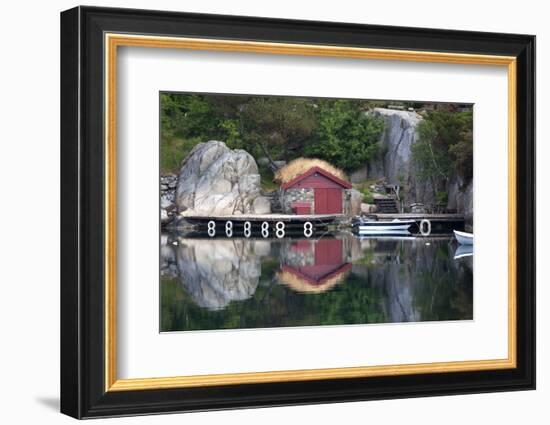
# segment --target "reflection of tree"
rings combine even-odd
[[[283,285],[272,283],[260,284],[252,297],[248,300],[230,303],[224,310],[211,311],[197,306],[176,279],[163,279],[161,285],[161,331],[183,330],[249,328],[297,326],[330,325],[385,322],[386,318],[379,302],[382,295],[379,288],[369,286],[360,278],[351,275],[344,285],[339,285],[337,289],[320,294],[310,295],[295,292]]]
[[[374,239],[360,242],[350,234],[351,239],[342,244],[342,255],[329,256],[334,250],[310,250],[314,245],[314,239],[298,245],[296,240],[208,240],[180,240],[177,249],[165,244],[164,251],[175,250],[173,255],[163,255],[164,272],[161,282],[161,331],[167,331],[356,324],[438,320],[452,320],[471,319],[473,314],[472,301],[473,297],[471,259],[453,260],[454,248],[445,240],[433,240],[428,245],[424,239],[406,240],[390,240]],[[280,282],[278,277],[285,265],[308,272],[310,277],[316,277],[317,266],[335,265],[339,267],[343,262],[353,261],[352,268],[339,276],[341,282],[320,293],[304,293]],[[211,287],[224,294],[214,310],[205,295],[211,292],[204,289]],[[242,294],[241,288],[253,288]],[[231,263],[231,268],[223,266]]]
[[[473,319],[473,288],[471,283],[473,279],[471,270],[464,265],[464,260],[460,260],[448,267],[448,259],[452,252],[443,253],[443,248],[439,248],[435,257],[433,267],[417,272],[414,277],[419,283],[414,290],[414,306],[420,313],[422,320],[434,320],[439,321],[443,320]]]

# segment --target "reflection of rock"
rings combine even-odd
[[[227,239],[219,240],[191,239],[180,239],[178,245],[174,248],[179,277],[181,281],[197,305],[210,309],[221,309],[227,306],[231,301],[248,299],[253,295],[258,285],[261,272],[261,264],[260,257],[270,253],[270,241],[256,240],[252,241],[248,240]]]
[[[300,309],[302,304],[291,292],[317,294],[331,290],[342,293],[348,301],[338,307],[339,296],[325,298],[328,304],[335,302],[335,308],[344,310],[337,314],[347,314],[347,305],[358,303],[361,309],[354,312],[362,317],[355,323],[365,320],[369,322],[398,322],[467,319],[472,317],[472,256],[453,260],[457,243],[450,243],[448,238],[410,238],[406,239],[378,238],[360,239],[349,233],[341,232],[335,235],[309,239],[303,238],[264,239],[260,238],[200,238],[180,237],[176,234],[163,235],[161,241],[161,277],[178,278],[194,304],[209,310],[225,309],[232,301],[243,301],[252,297],[260,284],[265,285],[265,293],[249,302],[254,307],[259,301],[278,306],[275,316]],[[278,282],[291,290],[271,289]]]
[[[453,259],[455,248],[445,241],[431,240],[421,238],[405,240],[398,240],[374,238],[361,241],[364,256],[362,261],[353,265],[352,272],[363,279],[384,292],[385,296],[381,298],[388,322],[406,322],[428,320],[433,312],[433,300],[438,300],[438,290],[449,290],[449,286],[463,282],[466,274],[472,274],[472,257],[457,260]],[[429,294],[430,304],[423,306],[421,296]]]
[[[177,269],[175,252],[172,246],[169,245],[168,239],[168,235],[162,233],[161,237],[160,256],[160,275],[163,277],[168,277],[173,278],[178,276],[178,271]]]
[[[270,213],[270,205],[269,200],[260,194],[260,177],[255,160],[250,154],[243,150],[231,150],[223,142],[215,141],[197,144],[183,163],[180,171],[176,193],[176,203],[179,211],[184,215],[223,215],[253,213],[261,214]]]

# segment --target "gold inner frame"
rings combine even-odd
[[[516,205],[517,200],[516,185],[516,82],[516,57],[487,55],[349,47],[208,39],[168,37],[106,33],[105,38],[105,176],[105,335],[105,391],[120,391],[227,385],[380,376],[491,370],[515,368],[517,364],[516,341],[517,324],[516,319],[517,252]],[[508,357],[504,359],[442,362],[354,367],[202,375],[121,379],[117,379],[116,271],[117,260],[116,251],[116,183],[117,63],[117,49],[121,46],[238,52],[311,56],[316,56],[399,61],[502,66],[507,68],[508,80]]]

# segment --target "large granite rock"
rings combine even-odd
[[[383,118],[385,122],[385,127],[381,139],[382,152],[385,152],[383,159],[383,177],[386,177],[389,184],[399,184],[408,178],[411,172],[412,152],[411,148],[417,139],[416,130],[417,124],[422,120],[421,116],[415,112],[380,108],[374,108],[374,114]]]
[[[176,204],[180,214],[201,216],[243,214],[266,214],[271,212],[269,200],[261,195],[260,177],[257,165],[253,157],[246,151],[237,149],[233,151],[220,141],[210,141],[196,145],[182,164],[178,178],[176,193]]]

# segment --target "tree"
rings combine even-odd
[[[433,111],[422,121],[417,125],[418,140],[412,147],[413,159],[417,167],[417,176],[423,180],[431,180],[435,189],[447,182],[455,170],[459,172],[467,183],[471,180],[473,172],[473,162],[472,111],[456,112],[445,106]]]
[[[384,126],[382,119],[366,113],[358,105],[356,101],[348,100],[342,100],[322,99],[317,106],[317,122],[316,137],[306,148],[306,155],[315,156],[330,162],[338,167],[348,171],[352,171],[358,168],[374,156],[379,148],[379,138]]]
[[[299,155],[304,144],[313,134],[316,124],[313,106],[310,100],[306,99],[282,97],[253,97],[246,104],[242,105],[240,113],[241,134],[246,141],[260,148],[261,152],[269,161],[275,170],[274,158],[288,160]]]

